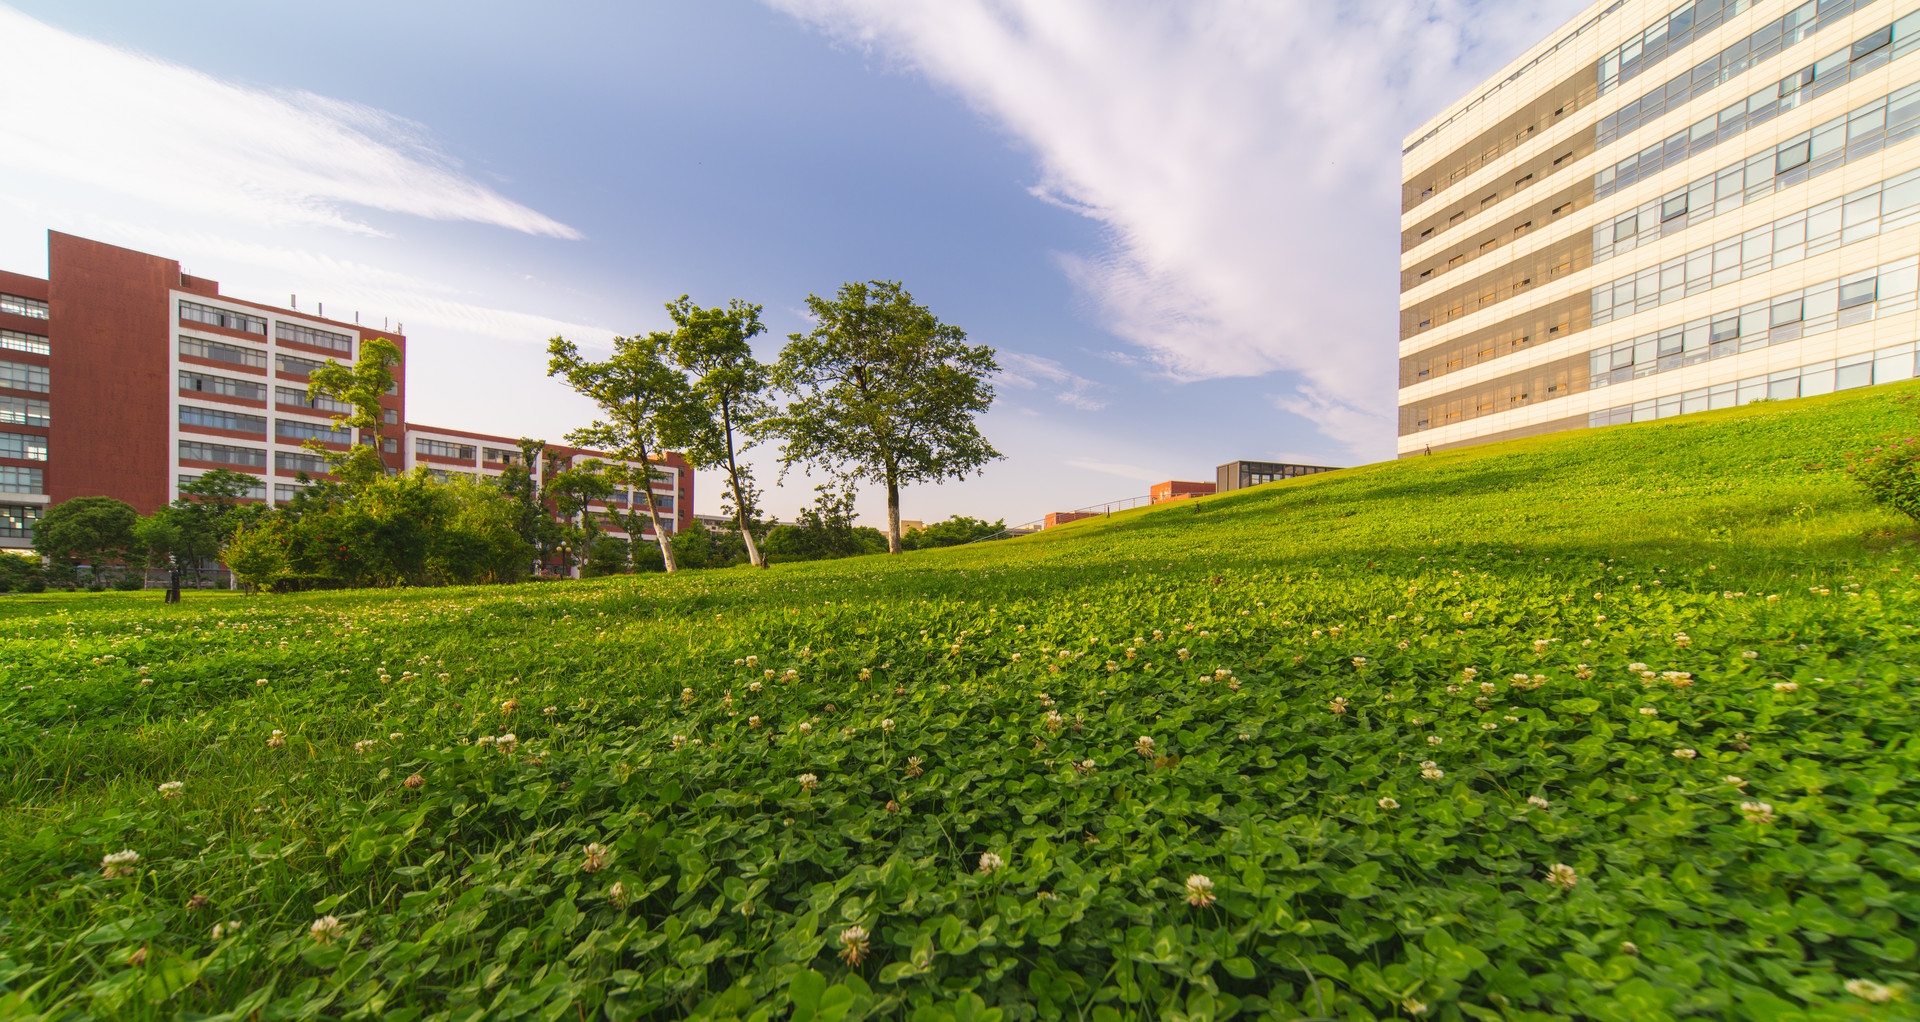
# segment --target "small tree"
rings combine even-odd
[[[191,569],[198,585],[203,562],[217,556],[242,522],[259,517],[267,510],[263,505],[242,505],[241,498],[260,483],[258,477],[217,468],[180,487],[180,497],[141,522],[136,529],[151,558],[156,556],[170,560],[177,569]]]
[[[124,563],[140,545],[136,530],[140,516],[130,504],[111,497],[95,496],[69,499],[49,509],[35,525],[32,543],[34,550],[53,561],[73,565],[81,564]]]
[[[349,488],[359,489],[387,475],[387,467],[379,448],[385,412],[380,400],[394,384],[393,370],[401,361],[399,349],[390,340],[376,337],[363,341],[358,359],[350,369],[330,359],[309,375],[309,395],[331,397],[353,406],[353,412],[332,416],[336,426],[350,430],[354,439],[346,452],[330,451],[312,439],[304,445],[326,459],[334,475]]]
[[[901,553],[899,489],[908,483],[963,477],[1002,455],[980,434],[974,419],[990,407],[994,392],[987,379],[999,369],[992,348],[965,344],[965,332],[941,322],[896,282],[845,283],[833,301],[810,295],[808,304],[817,325],[809,334],[792,334],[772,374],[773,385],[797,399],[762,424],[762,432],[783,438],[782,465],[814,464],[849,481],[868,480],[884,484],[887,492],[889,553]]]
[[[761,306],[734,300],[725,308],[700,309],[685,295],[666,307],[676,327],[669,342],[674,362],[691,376],[691,398],[680,442],[694,468],[723,468],[729,495],[728,505],[751,564],[766,567],[748,524],[756,509],[749,469],[738,462],[738,436],[748,436],[772,410],[763,395],[769,384],[768,368],[755,360],[749,341],[766,330],[760,320]]]
[[[521,463],[506,467],[498,482],[501,493],[513,502],[515,529],[524,541],[536,547],[541,545],[547,531],[542,525],[552,523],[543,505],[539,486],[535,482],[535,469],[546,446],[545,441],[523,438],[518,441]]]
[[[239,581],[251,589],[262,591],[270,590],[276,582],[290,573],[291,567],[286,551],[288,542],[274,522],[267,521],[236,530],[222,550],[221,558]]]
[[[574,390],[596,402],[603,417],[590,426],[568,432],[567,439],[574,444],[602,449],[622,461],[649,467],[668,446],[672,437],[683,433],[689,398],[686,378],[666,362],[668,336],[656,333],[646,337],[615,337],[613,356],[604,362],[585,361],[574,344],[558,336],[549,340],[549,376],[563,376]],[[675,564],[667,531],[662,527],[649,476],[639,487],[667,572],[674,572]],[[638,538],[637,529],[628,534]]]

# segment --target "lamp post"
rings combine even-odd
[[[570,543],[562,542],[558,548],[561,558],[562,574],[568,577],[572,577],[572,569],[570,561],[570,556],[572,549]]]

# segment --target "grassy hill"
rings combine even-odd
[[[1837,468],[1842,454],[1914,421],[1906,385],[1439,453],[1077,523],[1024,539],[887,558],[504,588],[233,598],[0,597],[0,1015],[55,1018],[255,1018],[899,1017],[1011,1022],[1032,1018],[1852,1019],[1912,1017],[1920,900],[1914,523],[1868,505]]]

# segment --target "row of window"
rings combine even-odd
[[[178,387],[183,390],[262,402],[266,399],[266,384],[258,382],[239,380],[181,369],[178,375]]]
[[[50,340],[45,336],[4,329],[0,329],[0,349],[19,351],[42,355],[50,355]]]
[[[1749,69],[1833,24],[1839,19],[1874,0],[1830,2],[1816,19],[1816,0],[1809,0],[1791,11],[1690,69],[1601,119],[1596,129],[1596,145],[1603,146],[1728,82]]]
[[[1600,91],[1603,95],[1647,71],[1701,35],[1751,7],[1754,0],[1689,0],[1652,24],[1648,29],[1629,38],[1617,48],[1601,57],[1598,69]]]
[[[50,373],[48,367],[0,360],[0,387],[37,393],[48,393],[50,389]]]
[[[194,426],[266,436],[268,419],[264,416],[191,405],[180,405],[179,410],[179,423],[184,426]],[[340,444],[353,444],[353,431],[348,429],[296,420],[277,418],[274,422],[274,432],[277,437],[302,442],[311,439]]]
[[[261,449],[218,444],[199,441],[180,440],[178,444],[178,456],[180,460],[201,462],[244,467],[262,468],[266,467],[266,452]]]
[[[348,335],[281,320],[275,322],[275,336],[279,340],[334,350],[343,354],[351,354],[353,347],[353,338]]]
[[[416,454],[461,460],[470,462],[475,459],[476,449],[474,445],[464,444],[421,438],[416,438]]]
[[[1590,357],[1591,387],[1601,387],[1847,326],[1914,309],[1920,280],[1920,258],[1910,257],[1717,314],[1593,350]]]
[[[50,319],[50,312],[48,303],[42,300],[26,297],[0,293],[0,313],[8,313],[35,319]]]
[[[0,466],[0,492],[40,494],[45,492],[44,469],[34,467]]]
[[[1920,216],[1920,171],[1911,171],[1714,244],[1665,261],[1659,265],[1593,288],[1591,321],[1595,326],[1715,288],[1904,226]]]
[[[353,414],[355,410],[352,404],[329,396],[321,395],[317,396],[304,389],[284,387],[275,387],[276,403],[301,407],[317,411],[345,415]],[[397,414],[389,410],[388,415],[389,423],[397,418]]]
[[[1587,425],[1594,427],[1642,421],[1746,404],[1758,400],[1789,400],[1860,387],[1910,379],[1920,374],[1920,357],[1916,353],[1912,343],[1828,361],[1592,412]]]
[[[1705,176],[1596,227],[1593,232],[1594,262],[1603,261],[1776,192],[1851,163],[1920,132],[1920,83],[1896,91],[1828,121],[1811,130],[1735,164]]]
[[[1403,157],[1434,137],[1459,118],[1467,115],[1508,85],[1515,81],[1592,28],[1604,18],[1618,11],[1624,4],[1624,0],[1615,1],[1551,47],[1538,53],[1534,58],[1423,135],[1403,148]],[[1418,200],[1423,201],[1433,194],[1429,188]]]
[[[251,486],[237,495],[242,498],[264,500],[266,491],[264,481],[255,478]],[[187,486],[199,480],[202,476],[195,474],[180,474],[177,478],[178,485],[183,489]]]
[[[1742,100],[1595,174],[1595,199],[1600,198],[1705,151],[1851,80],[1854,75],[1867,73],[1920,47],[1920,12],[1915,12],[1875,31]],[[1871,46],[1870,51],[1858,52],[1862,46]]]
[[[274,498],[276,503],[284,503],[292,500],[303,490],[308,487],[297,484],[276,483],[274,487]]]
[[[41,506],[33,504],[0,504],[0,537],[30,539],[36,522],[41,518],[43,510]]]
[[[268,355],[263,351],[219,342],[200,339],[181,335],[178,340],[180,356],[193,357],[253,368],[265,369]]]
[[[0,458],[43,461],[48,460],[48,437],[41,435],[0,432]]]
[[[179,307],[180,320],[241,332],[265,336],[267,332],[267,321],[261,317],[181,300]]]
[[[0,423],[31,426],[45,428],[50,426],[50,407],[48,401],[11,395],[0,395]]]
[[[489,467],[523,467],[526,461],[521,452],[486,447],[481,450],[483,464]]]

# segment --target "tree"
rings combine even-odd
[[[931,523],[913,535],[915,548],[922,549],[961,545],[1004,532],[1006,527],[1003,519],[989,522],[956,514],[946,521]]]
[[[656,333],[646,337],[615,337],[613,354],[606,362],[586,362],[572,342],[558,336],[549,340],[549,376],[563,376],[575,391],[595,401],[603,417],[590,426],[568,432],[567,439],[574,444],[602,449],[620,460],[648,467],[669,446],[670,438],[682,433],[689,399],[687,379],[666,362],[666,335]],[[667,531],[662,527],[651,484],[650,472],[640,472],[643,481],[639,487],[667,572],[674,572],[675,565]],[[637,538],[641,531],[631,528],[628,534]]]
[[[963,330],[941,322],[896,282],[845,283],[833,301],[810,295],[807,303],[817,325],[809,334],[792,334],[771,374],[774,387],[797,398],[761,425],[763,433],[783,438],[782,469],[798,463],[816,465],[848,481],[868,480],[884,484],[887,492],[889,553],[900,553],[899,490],[904,484],[963,477],[1001,456],[979,432],[974,419],[990,407],[994,392],[987,379],[999,369],[991,347],[966,345]]]
[[[189,568],[198,580],[203,562],[218,555],[240,525],[267,512],[265,506],[241,504],[241,498],[261,483],[258,477],[216,468],[180,486],[180,497],[140,522],[136,530],[151,559],[156,556],[170,560],[176,568]]]
[[[747,437],[772,410],[763,395],[769,384],[768,368],[754,359],[750,339],[766,331],[760,320],[761,306],[732,299],[726,308],[700,309],[685,295],[665,306],[677,329],[668,338],[673,361],[691,377],[691,398],[679,440],[689,461],[698,469],[724,468],[730,498],[728,505],[752,565],[766,567],[748,525],[757,507],[748,467],[739,464],[736,434]]]
[[[520,463],[508,466],[499,478],[498,485],[501,493],[515,504],[515,529],[524,541],[538,548],[545,536],[544,523],[550,523],[550,519],[542,505],[542,496],[535,482],[534,471],[546,446],[546,441],[522,438],[518,441]]]
[[[560,538],[570,549],[578,552],[583,561],[589,556],[600,531],[599,522],[592,514],[591,505],[595,500],[604,503],[613,495],[615,484],[608,471],[609,466],[597,459],[587,459],[577,466],[571,466],[550,474],[546,483],[544,497],[553,503],[556,512],[572,524],[577,517],[579,521],[579,535],[570,543],[564,533]],[[563,569],[571,570],[567,558],[563,557]]]
[[[630,546],[629,541],[611,537],[603,537],[593,542],[584,573],[590,576],[600,576],[621,573],[627,570]]]
[[[140,546],[136,531],[139,515],[131,505],[112,497],[95,496],[70,499],[49,509],[35,525],[32,544],[35,551],[58,563],[99,565],[106,562],[122,563]]]
[[[331,397],[353,406],[353,412],[333,416],[334,425],[350,430],[356,441],[344,452],[330,451],[313,439],[304,445],[326,459],[334,475],[349,488],[361,488],[389,473],[379,448],[384,409],[380,400],[394,384],[393,370],[402,361],[398,347],[387,339],[375,337],[362,342],[360,355],[351,368],[329,359],[309,375],[309,395]]]

